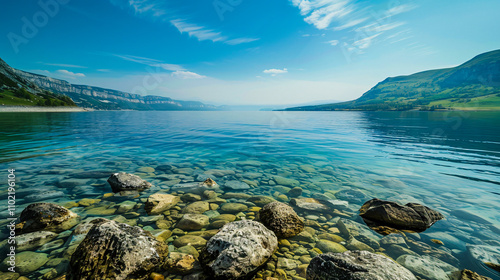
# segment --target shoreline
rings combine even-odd
[[[78,107],[50,107],[28,106],[0,106],[0,113],[5,112],[83,112],[94,111],[91,109],[84,108]]]

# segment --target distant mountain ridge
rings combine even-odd
[[[0,58],[0,85],[15,84],[24,87],[29,91],[36,94],[44,90],[69,96],[79,107],[106,110],[218,110],[220,107],[205,104],[201,102],[193,101],[186,101],[174,100],[168,97],[164,97],[151,95],[144,96],[121,91],[86,85],[80,85],[72,84],[66,81],[24,71],[12,68]]]
[[[456,67],[426,71],[406,76],[391,77],[384,80],[355,100],[346,102],[313,106],[306,106],[290,108],[285,110],[318,111],[345,110],[416,110],[453,109],[485,109],[500,110],[500,49],[481,54],[466,62]]]

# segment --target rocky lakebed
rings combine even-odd
[[[338,170],[325,166],[318,169],[306,164],[296,166],[290,170],[283,170],[255,161],[248,160],[234,163],[235,168],[211,168],[206,165],[158,164],[133,168],[132,162],[110,163],[107,170],[80,170],[58,167],[26,176],[22,184],[29,185],[31,181],[58,176],[56,180],[47,180],[45,190],[20,189],[17,194],[20,209],[15,229],[16,237],[15,272],[9,272],[9,256],[2,261],[0,279],[7,280],[45,279],[92,280],[119,279],[233,280],[240,279],[269,280],[325,280],[329,279],[354,280],[433,280],[500,279],[500,229],[485,219],[459,207],[453,210],[443,207],[445,198],[415,198],[404,194],[405,185],[399,180],[378,178],[378,183],[401,193],[397,195],[371,192],[357,185],[339,181]],[[7,222],[3,221],[0,249],[3,257],[9,253]],[[71,196],[67,195],[66,189],[71,189]]]

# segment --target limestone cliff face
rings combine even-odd
[[[88,108],[112,110],[130,109],[135,110],[218,110],[216,106],[207,105],[200,102],[174,100],[167,97],[149,95],[145,96],[109,89],[85,85],[80,85],[72,84],[66,81],[24,71],[12,68],[0,58],[0,86],[4,85],[12,87],[24,87],[32,93],[36,93],[45,90],[69,96],[78,106]]]

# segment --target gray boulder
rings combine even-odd
[[[260,221],[269,229],[273,231],[278,238],[287,238],[292,237],[296,235],[301,232],[304,228],[304,223],[295,212],[292,207],[280,202],[271,202],[263,207],[259,212]]]
[[[245,279],[250,276],[260,267],[265,264],[277,248],[278,242],[276,235],[259,222],[248,220],[243,220],[230,223],[226,225],[215,235],[208,241],[200,256],[200,261],[206,273],[214,279],[227,280]]]
[[[409,230],[417,232],[421,232],[424,231],[430,227],[436,222],[444,218],[442,214],[425,206],[414,203],[409,203],[404,206],[394,202],[375,199],[366,202],[360,209],[360,215],[373,230],[382,229],[378,232],[383,234],[387,233],[387,227],[398,230]]]
[[[311,280],[418,280],[410,271],[386,257],[365,251],[348,251],[343,253],[327,254],[318,255],[312,259],[307,269],[306,275],[306,279]]]
[[[91,228],[72,256],[68,270],[67,280],[96,280],[115,279],[119,280],[132,279],[136,279],[140,280],[147,279],[152,272],[159,271],[166,261],[168,254],[168,249],[166,244],[155,239],[149,232],[145,231],[138,227],[133,227],[126,224],[109,221],[102,221]]]
[[[111,187],[113,192],[115,193],[123,191],[142,191],[151,188],[152,184],[142,179],[138,176],[127,173],[122,172],[118,173],[113,173],[107,180]]]

